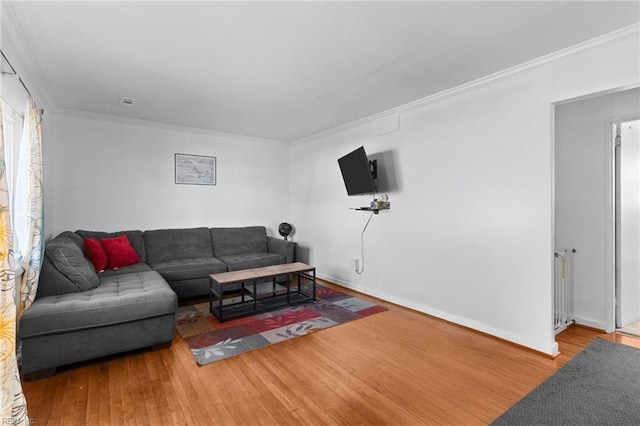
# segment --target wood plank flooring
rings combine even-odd
[[[183,339],[177,335],[170,348],[156,351],[139,351],[60,369],[54,377],[23,383],[30,417],[37,425],[389,425],[484,425],[489,423],[552,374],[597,336],[640,348],[640,339],[573,326],[558,337],[561,355],[554,359],[497,339],[409,310],[360,295],[389,307],[389,311],[207,365],[198,367]]]

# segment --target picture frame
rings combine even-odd
[[[175,154],[175,184],[205,185],[211,185],[215,186],[217,183],[216,173],[217,175],[217,157],[176,153]]]

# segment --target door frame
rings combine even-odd
[[[616,224],[618,219],[617,198],[617,185],[618,177],[616,136],[613,130],[614,125],[630,121],[640,120],[640,116],[636,114],[632,114],[609,119],[605,121],[606,130],[604,143],[605,147],[606,174],[605,179],[606,206],[605,219],[605,277],[606,281],[605,290],[606,314],[606,332],[610,333],[616,330],[616,313],[617,269],[617,253],[618,244],[616,232]]]

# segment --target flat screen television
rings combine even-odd
[[[376,188],[370,167],[370,163],[366,154],[364,147],[362,146],[337,160],[340,168],[346,189],[349,196],[367,194],[376,192]]]

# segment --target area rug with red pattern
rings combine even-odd
[[[251,316],[220,322],[209,311],[209,301],[179,307],[176,316],[176,329],[189,345],[197,363],[203,365],[227,358],[244,352],[298,337],[320,330],[328,328],[387,310],[386,308],[328,287],[317,285],[317,301],[284,308]]]

